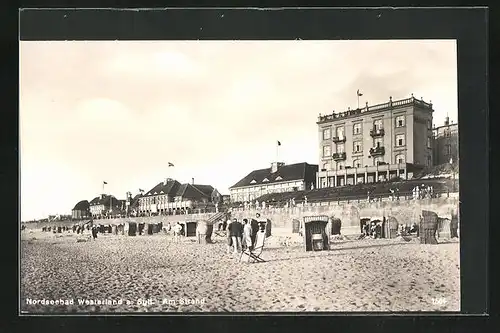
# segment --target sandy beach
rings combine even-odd
[[[251,263],[239,262],[239,256],[226,254],[224,238],[214,238],[215,244],[202,245],[189,238],[182,239],[180,243],[174,243],[169,235],[162,234],[132,237],[99,234],[97,241],[77,242],[77,235],[71,232],[57,234],[23,230],[21,238],[21,313],[125,312],[169,312],[340,311],[460,311],[460,286],[459,243],[451,241],[437,245],[420,245],[417,240],[407,241],[378,239],[374,240],[336,241],[330,251],[306,252],[298,241],[287,247],[281,246],[277,236],[270,237],[262,254],[265,263]]]

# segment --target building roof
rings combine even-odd
[[[143,197],[142,196],[141,194],[138,194],[131,199],[130,207],[133,208],[137,207],[139,202],[139,198]]]
[[[178,181],[170,179],[168,179],[165,185],[165,182],[161,182],[154,187],[143,196],[147,197],[149,196],[164,195],[175,196],[181,185]]]
[[[158,184],[145,194],[144,197],[147,197],[161,195],[167,195],[171,197],[177,196],[181,196],[185,198],[191,199],[210,198],[212,193],[214,189],[212,185],[189,184],[189,183],[182,184],[175,180],[169,179],[166,184],[162,182]]]
[[[178,191],[176,195],[178,196],[182,196],[183,198],[196,200],[204,198],[210,199],[211,197],[211,190],[209,194],[208,194],[203,191],[198,187],[201,185],[194,185],[187,183],[186,184],[182,184]],[[203,185],[205,190],[209,187],[213,189],[213,187],[209,185]]]
[[[249,173],[249,174],[229,188],[234,188],[258,184],[264,184],[277,183],[295,180],[306,180],[312,177],[311,180],[315,180],[315,175],[318,170],[318,166],[304,162],[293,164],[280,166],[276,173],[272,173],[270,168],[255,170]]]
[[[198,190],[204,194],[210,198],[214,190],[214,187],[210,185],[193,184],[192,186],[193,186]]]
[[[73,210],[75,210],[84,211],[89,209],[89,202],[86,200],[81,200],[74,206]]]
[[[100,196],[93,198],[90,202],[89,204],[92,206],[93,205],[97,205],[100,199]]]
[[[101,196],[95,198],[91,200],[90,205],[90,206],[99,205],[109,206],[110,204],[111,199],[114,206],[116,206],[120,204],[120,200],[111,195],[104,195],[104,197],[102,199]]]

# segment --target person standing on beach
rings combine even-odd
[[[256,213],[256,218],[251,220],[251,230],[252,228],[251,237],[251,241],[252,245],[255,244],[256,237],[259,230],[259,223],[258,223],[261,216],[260,213]]]
[[[92,228],[92,231],[91,231],[93,239],[96,240],[97,236],[97,229],[94,225]]]
[[[243,231],[243,227],[241,223],[235,218],[229,227],[229,233],[231,237],[233,246],[234,248],[234,254],[236,254],[240,252],[241,248],[242,235]]]
[[[182,227],[178,221],[177,223],[173,228],[174,241],[177,242],[181,241],[180,240],[180,235],[182,228]]]
[[[252,229],[251,225],[248,220],[249,219],[244,219],[243,235],[243,239],[242,244],[243,244],[250,250],[254,249],[253,248],[252,238],[251,237],[252,233]]]
[[[227,242],[227,253],[229,254],[231,253],[232,245],[232,239],[230,231],[232,222],[232,220],[228,219],[225,230],[226,230]]]

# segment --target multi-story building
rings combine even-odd
[[[281,162],[273,162],[270,168],[255,170],[250,173],[234,185],[230,187],[230,196],[232,202],[245,202],[252,201],[263,195],[271,193],[299,191],[309,189],[316,186],[316,173],[318,170],[318,166],[309,164],[304,162],[295,164],[287,165]]]
[[[95,198],[91,200],[89,204],[90,212],[93,218],[99,218],[115,214],[122,212],[125,202],[124,200],[120,200],[111,195],[101,194],[100,196]]]
[[[443,126],[435,127],[433,130],[433,155],[434,165],[439,165],[455,161],[458,161],[459,150],[458,141],[459,143],[458,132],[458,124],[456,123],[450,122],[448,115],[445,119],[445,122]]]
[[[391,96],[389,102],[372,106],[367,103],[364,108],[326,115],[320,115],[317,123],[319,134],[319,161],[320,169],[317,175],[318,188],[340,186],[365,182],[369,183],[397,177],[407,179],[411,178],[414,172],[418,172],[426,166],[432,166],[432,129],[433,111],[432,104],[415,98],[393,101]]]
[[[88,218],[91,216],[90,209],[89,202],[86,200],[81,200],[81,201],[77,203],[74,207],[72,211],[72,219],[76,220]]]
[[[145,194],[138,198],[138,208],[139,214],[155,215],[156,214],[168,215],[186,213],[192,213],[196,208],[205,209],[215,205],[212,204],[212,195],[216,190],[210,185],[204,185],[194,184],[194,179],[191,185],[190,183],[182,184],[175,180],[168,178],[158,184]]]

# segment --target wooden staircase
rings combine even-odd
[[[224,218],[225,218],[226,212],[220,211],[217,213],[216,213],[210,217],[207,221],[208,223],[213,224]]]

